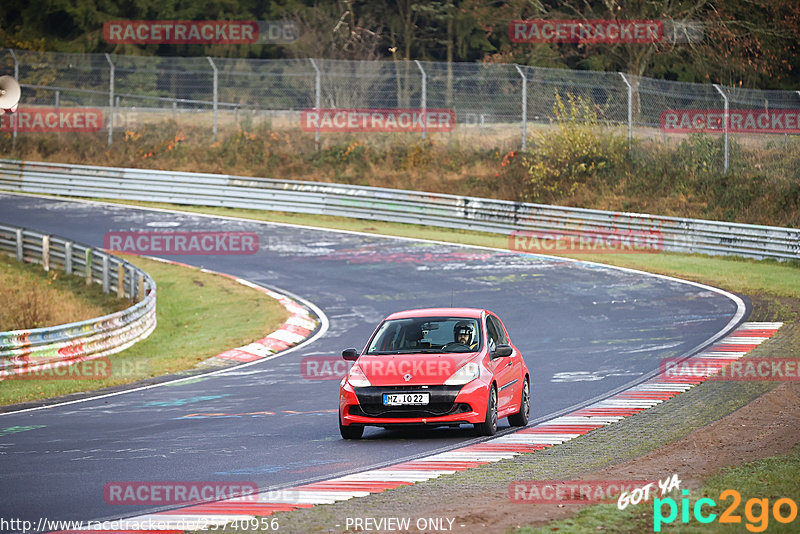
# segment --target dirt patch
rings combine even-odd
[[[641,457],[576,478],[580,480],[662,480],[676,472],[682,481],[681,488],[699,488],[703,480],[720,469],[765,457],[789,453],[793,446],[800,443],[800,416],[796,409],[800,402],[800,383],[785,383],[731,414],[692,433],[677,442],[667,445]],[[489,529],[494,533],[524,525],[540,526],[548,521],[571,516],[584,505],[530,504],[512,503],[507,494],[468,494],[460,493],[457,500],[448,499],[423,505],[414,513],[420,517],[455,517],[456,530],[460,533],[484,533]]]

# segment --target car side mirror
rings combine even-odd
[[[346,360],[353,361],[357,359],[359,355],[357,350],[354,348],[349,348],[342,351],[342,356],[344,360]]]
[[[495,351],[493,351],[491,355],[492,359],[496,358],[512,356],[513,350],[511,346],[506,344],[501,344],[496,347]]]

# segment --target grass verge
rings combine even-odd
[[[52,326],[89,319],[125,309],[129,304],[127,300],[117,298],[112,294],[103,293],[100,287],[95,284],[86,287],[84,279],[76,276],[68,276],[62,271],[56,270],[44,271],[41,265],[17,262],[13,256],[0,255],[0,331],[8,331]]]
[[[193,269],[154,261],[134,256],[125,256],[128,260],[145,270],[155,279],[158,289],[157,314],[158,327],[148,338],[111,357],[111,375],[104,379],[5,380],[0,389],[0,405],[24,402],[115,386],[193,368],[200,362],[223,351],[258,339],[275,330],[288,318],[288,312],[276,300],[227,278]]]
[[[675,492],[670,496],[675,500],[677,513],[675,518],[668,522],[661,518],[670,518],[670,505],[662,504],[657,507],[653,501],[619,510],[616,503],[604,503],[582,509],[572,518],[550,522],[546,526],[537,528],[524,527],[516,530],[514,534],[542,534],[556,531],[567,532],[585,532],[601,530],[606,533],[617,534],[631,534],[643,532],[678,532],[694,534],[730,533],[734,528],[738,531],[781,533],[797,532],[796,512],[800,493],[800,446],[796,446],[790,455],[764,458],[722,470],[708,480],[700,490],[690,491],[685,506],[688,511],[688,518],[682,517],[682,497]],[[698,499],[711,499],[715,504],[705,502],[701,508],[701,517],[706,518],[713,516],[713,520],[705,524],[698,521],[693,512]],[[794,516],[794,520],[784,523],[775,518],[775,504],[781,498],[789,498],[795,505],[793,515],[790,503],[782,502],[777,510],[783,520]],[[736,524],[720,522],[727,509],[730,513],[730,517]],[[727,490],[735,490],[741,499],[738,503],[735,495],[723,494]],[[655,516],[659,517],[659,530],[655,530]],[[750,503],[751,499],[759,503]]]

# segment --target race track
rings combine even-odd
[[[179,223],[173,229],[257,232],[262,248],[254,255],[175,256],[167,258],[231,274],[270,287],[286,290],[317,305],[329,319],[330,329],[316,341],[269,361],[183,384],[169,385],[64,406],[0,415],[0,478],[3,487],[0,517],[97,520],[139,514],[156,508],[107,505],[103,498],[103,486],[110,481],[150,480],[197,481],[253,481],[262,489],[273,489],[330,477],[465,444],[474,439],[471,428],[392,432],[368,427],[363,441],[341,441],[337,425],[338,382],[303,379],[299,361],[308,355],[336,355],[349,346],[361,348],[379,320],[396,310],[433,306],[486,307],[500,315],[532,372],[533,420],[538,421],[609,394],[657,369],[660,359],[688,354],[728,327],[738,310],[736,302],[721,292],[665,278],[589,264],[504,251],[280,225],[5,194],[0,194],[0,220],[101,247],[106,231],[163,229],[161,223]],[[12,427],[32,428],[4,435],[2,430]]]

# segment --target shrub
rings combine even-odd
[[[598,112],[586,99],[568,94],[566,103],[557,93],[554,108],[556,117],[551,132],[535,134],[535,146],[522,154],[520,163],[527,172],[527,184],[525,199],[538,202],[552,202],[574,195],[580,186],[593,184],[600,177],[610,178],[613,183],[627,168],[628,150],[626,137],[606,130]]]

